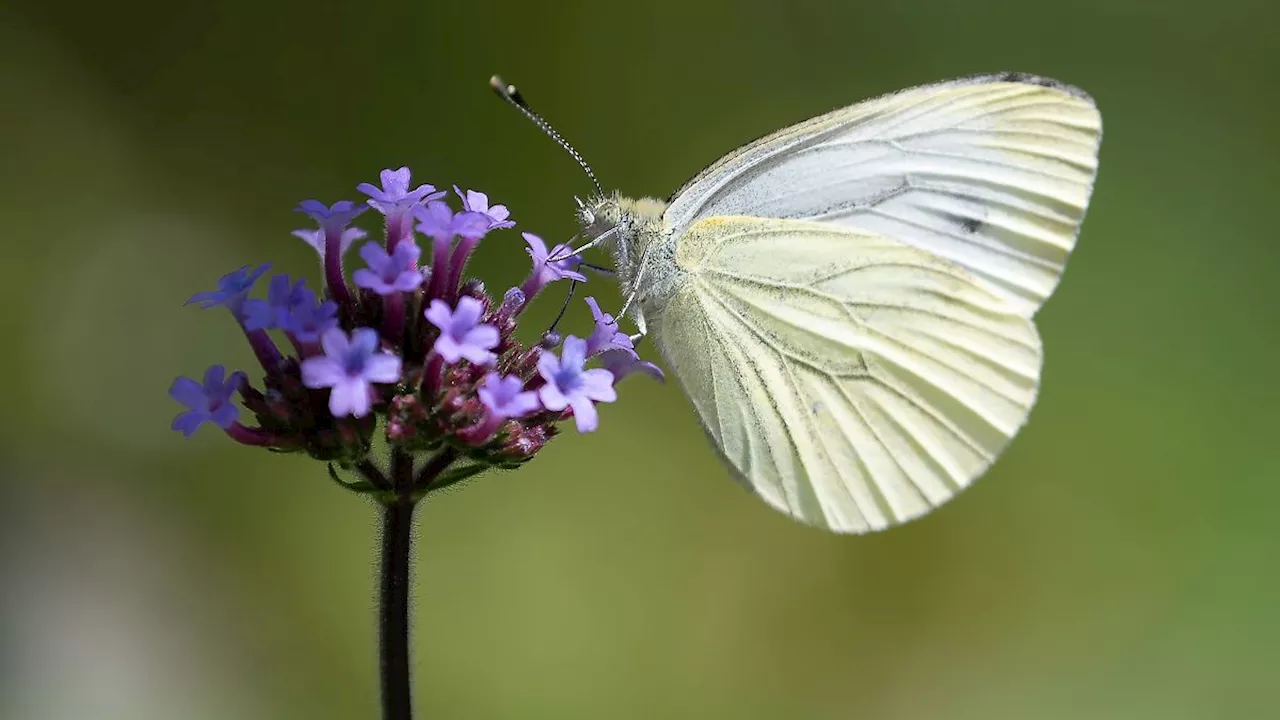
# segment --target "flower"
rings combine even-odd
[[[464,194],[455,184],[453,190],[462,201],[464,210],[483,215],[488,219],[489,229],[498,229],[514,227],[516,222],[509,220],[510,213],[506,206],[499,204],[491,207],[488,203],[488,197],[485,193],[469,190]]]
[[[322,232],[324,251],[321,256],[326,285],[331,296],[340,303],[348,303],[351,299],[342,268],[343,242],[346,235],[346,227],[353,219],[367,210],[368,206],[342,200],[329,207],[316,200],[307,200],[300,203],[294,210],[308,215],[319,224]]]
[[[221,277],[218,282],[218,289],[214,291],[198,293],[190,297],[185,304],[199,303],[199,307],[206,309],[221,305],[226,306],[239,318],[242,306],[257,279],[270,268],[270,263],[265,263],[251,271],[247,265]]]
[[[455,309],[451,311],[447,303],[439,299],[433,300],[423,316],[441,331],[432,349],[448,362],[455,363],[464,358],[476,365],[485,365],[493,362],[497,357],[490,351],[499,344],[499,331],[493,326],[479,322],[484,307],[480,301],[469,296],[459,298]]]
[[[171,385],[169,395],[189,409],[174,418],[171,428],[189,438],[204,422],[211,422],[224,429],[229,428],[237,419],[240,410],[229,399],[246,381],[245,373],[237,371],[226,377],[226,368],[221,365],[213,365],[206,370],[203,384],[185,376],[177,378]]]
[[[447,242],[457,235],[471,239],[481,239],[493,227],[489,216],[483,213],[468,211],[454,213],[444,201],[432,201],[414,210],[419,222],[417,230],[439,242]]]
[[[334,416],[351,415],[361,417],[368,414],[372,407],[372,383],[393,383],[399,380],[402,360],[394,354],[378,351],[379,340],[377,332],[368,328],[355,328],[350,337],[338,327],[325,332],[320,338],[324,355],[305,359],[301,365],[302,379],[305,386],[313,389],[330,388],[329,409]]]
[[[301,239],[315,249],[318,254],[323,266],[325,254],[325,238],[323,229],[299,229],[292,231],[293,235]],[[339,247],[339,256],[344,256],[353,243],[367,236],[367,232],[359,228],[346,228],[341,233]]]
[[[439,199],[445,196],[445,191],[436,192],[435,187],[429,184],[423,184],[411,191],[409,189],[411,173],[407,167],[402,167],[396,170],[384,169],[380,173],[381,188],[368,183],[360,183],[357,187],[358,191],[369,196],[367,204],[386,216],[405,211],[422,202]]]
[[[422,285],[423,275],[415,268],[420,254],[420,248],[409,238],[396,245],[394,251],[390,254],[376,242],[370,242],[361,247],[360,254],[369,267],[357,270],[352,277],[358,287],[367,288],[382,296],[411,291]]]
[[[635,372],[643,372],[659,382],[665,382],[665,376],[662,370],[653,363],[641,360],[636,352],[632,349],[610,348],[601,352],[597,357],[603,368],[612,374],[615,386],[623,378]]]
[[[303,298],[292,306],[279,325],[281,329],[292,334],[297,341],[307,343],[314,343],[328,330],[338,326],[337,312],[338,304],[332,301],[318,303],[314,292],[304,288]]]
[[[483,193],[454,186],[448,194],[412,180],[408,167],[381,170],[379,183],[359,183],[360,200],[327,204],[308,199],[294,208],[316,221],[316,227],[293,232],[320,255],[323,285],[314,287],[292,275],[273,274],[266,291],[253,293],[257,279],[267,276],[269,265],[243,267],[221,278],[215,291],[195,294],[188,303],[230,307],[264,373],[256,388],[242,374],[211,367],[204,382],[178,377],[169,392],[184,405],[173,427],[189,436],[207,421],[218,424],[233,442],[296,453],[364,476],[352,490],[394,490],[397,498],[417,497],[485,468],[514,469],[531,459],[573,419],[581,433],[595,430],[599,423],[597,403],[614,401],[616,382],[629,374],[644,373],[663,379],[658,366],[641,361],[619,322],[588,297],[595,326],[575,337],[549,331],[538,338],[522,317],[537,293],[556,280],[586,281],[581,261],[564,243],[551,249],[537,235],[523,235],[534,269],[516,286],[492,294],[481,279],[466,276],[471,255],[490,231],[514,227],[509,210]],[[376,434],[384,435],[391,458],[380,463]],[[363,261],[344,269],[345,252],[358,249]],[[354,224],[380,224],[376,239]],[[239,408],[247,411],[254,421],[239,419]],[[455,192],[462,205],[450,207]]]
[[[330,206],[326,206],[322,202],[312,199],[301,201],[295,208],[295,211],[305,213],[317,223],[325,234],[341,232],[356,217],[366,211],[369,207],[346,200],[339,201]]]
[[[564,341],[561,357],[557,358],[551,353],[544,353],[538,361],[538,370],[547,383],[538,390],[540,400],[548,410],[561,411],[567,407],[572,408],[576,426],[580,433],[593,432],[598,426],[598,415],[594,402],[613,402],[617,397],[613,384],[613,375],[607,370],[600,368],[584,369],[586,357],[586,341],[570,334]]]
[[[492,224],[490,217],[482,212],[464,211],[454,215],[452,229],[455,234],[470,240],[478,240],[482,238],[492,229],[499,227]]]
[[[601,311],[597,302],[592,296],[585,298],[595,321],[595,328],[586,341],[586,354],[588,358],[610,349],[633,350],[633,343],[628,335],[619,331],[618,322],[610,315]]]
[[[541,406],[536,392],[523,390],[523,383],[520,378],[513,376],[504,376],[491,372],[485,376],[484,383],[478,390],[478,396],[483,405],[494,415],[501,418],[521,418],[537,411]]]
[[[533,262],[533,270],[521,288],[527,298],[532,298],[544,287],[551,282],[561,279],[570,279],[585,283],[587,278],[575,269],[583,262],[579,256],[571,256],[555,262],[547,262],[548,257],[571,248],[565,244],[556,245],[549,253],[541,237],[526,232],[522,234],[528,246],[526,250]]]
[[[446,202],[435,200],[415,208],[414,213],[419,222],[417,226],[418,231],[438,241],[446,242],[452,239],[456,233],[454,229],[454,214]]]
[[[277,274],[271,280],[268,290],[268,297],[267,301],[252,299],[245,301],[243,307],[244,325],[246,330],[270,329],[284,325],[291,310],[297,304],[306,300],[304,293],[310,292],[304,287],[305,279],[300,279],[291,285],[289,275]]]

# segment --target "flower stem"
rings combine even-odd
[[[426,296],[428,300],[445,297],[445,289],[449,273],[449,262],[452,245],[452,239],[445,241],[435,238],[433,242],[433,259],[431,269],[430,284]]]
[[[470,256],[479,242],[479,239],[463,237],[453,251],[450,263],[449,276],[446,282],[445,295],[446,300],[452,300],[457,297],[465,267]]]
[[[405,298],[404,294],[397,292],[384,297],[383,335],[392,343],[398,346],[403,344],[405,319]]]
[[[341,255],[341,242],[342,228],[333,228],[325,227],[324,232],[325,253],[324,260],[325,280],[331,297],[341,306],[349,305],[352,299],[344,277]]]
[[[382,720],[412,720],[409,649],[409,601],[413,511],[416,503],[406,494],[398,494],[394,500],[383,505],[378,622],[382,711]]]

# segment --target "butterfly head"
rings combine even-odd
[[[599,196],[590,198],[586,201],[576,197],[574,199],[577,206],[576,215],[584,236],[593,239],[616,232],[623,219],[623,212],[620,200],[617,194],[606,196]]]

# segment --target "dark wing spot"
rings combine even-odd
[[[1067,94],[1092,103],[1092,99],[1089,94],[1078,88],[1054,79],[1028,73],[1016,72],[1004,72],[987,75],[978,75],[963,79],[961,82],[974,83],[1008,82],[1034,85],[1056,89]]]
[[[973,234],[981,227],[982,223],[979,219],[970,217],[959,218],[962,231],[967,234]]]

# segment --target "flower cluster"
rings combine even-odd
[[[187,303],[227,309],[240,326],[264,371],[262,390],[250,386],[245,372],[228,373],[220,364],[207,369],[203,383],[180,376],[169,394],[187,408],[172,425],[188,437],[207,421],[243,444],[308,453],[317,459],[360,470],[372,489],[405,491],[405,483],[390,479],[369,459],[372,439],[380,427],[392,449],[392,464],[406,464],[412,476],[414,454],[432,454],[419,478],[430,484],[454,461],[465,461],[467,475],[491,467],[513,467],[532,458],[558,431],[558,423],[572,418],[579,432],[590,432],[599,425],[596,404],[615,401],[617,381],[637,370],[662,380],[660,369],[639,359],[630,339],[592,298],[586,298],[596,325],[586,338],[545,333],[537,344],[525,346],[516,338],[519,319],[532,300],[549,284],[564,279],[585,282],[578,256],[549,262],[567,251],[565,244],[549,249],[539,236],[522,233],[533,264],[529,277],[495,303],[478,280],[463,278],[469,258],[487,234],[515,227],[507,207],[491,203],[485,193],[455,189],[462,210],[451,208],[446,194],[425,183],[411,188],[409,169],[383,170],[380,185],[360,184],[366,203],[304,201],[296,207],[318,226],[293,233],[316,249],[322,269],[325,290],[319,295],[300,280],[279,273],[269,279],[265,300],[249,295],[270,266],[243,267],[220,278],[216,291],[194,294]],[[364,264],[348,278],[342,262],[350,247],[368,236],[352,222],[371,208],[384,218],[385,242],[366,241],[357,252]],[[237,394],[256,420],[254,427],[241,424],[233,396]],[[429,242],[429,262],[423,265],[419,236]],[[290,351],[282,351],[278,339],[287,340]]]

